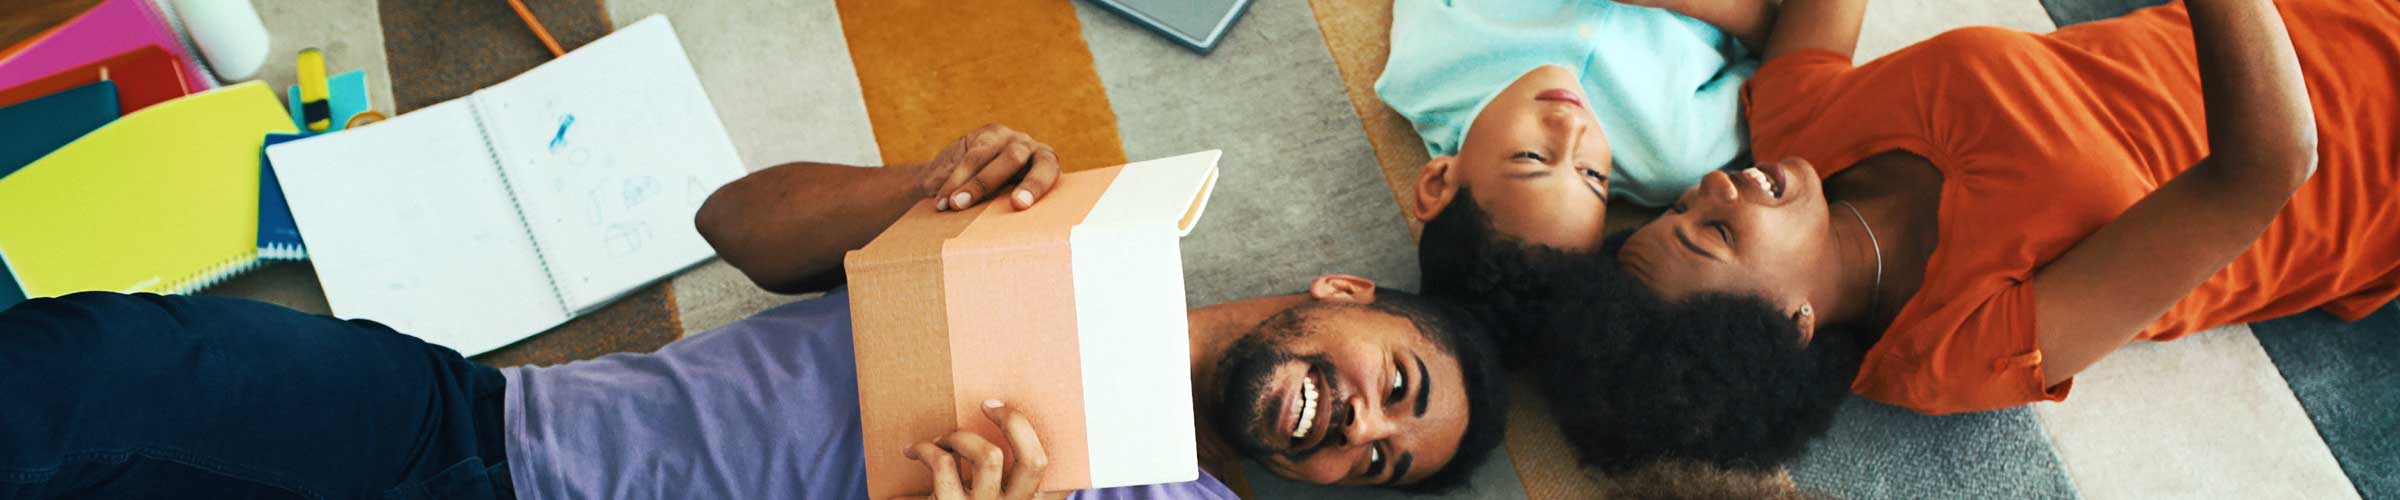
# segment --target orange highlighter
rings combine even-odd
[[[328,81],[323,56],[319,50],[313,47],[304,49],[300,52],[297,60],[298,84],[300,91],[300,100],[301,114],[305,122],[305,127],[312,132],[324,132],[330,128],[331,113],[328,98]]]

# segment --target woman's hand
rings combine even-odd
[[[983,406],[984,412],[1003,432],[1010,448],[1006,451],[976,433],[960,429],[933,441],[920,442],[906,449],[905,455],[926,465],[934,475],[934,490],[927,500],[1026,500],[1036,498],[1054,498],[1059,495],[1042,495],[1039,489],[1048,461],[1032,423],[1024,416],[996,400],[987,400]]]
[[[1050,147],[1023,133],[998,124],[989,124],[965,135],[942,150],[930,161],[914,166],[915,186],[921,196],[937,198],[936,209],[941,210],[962,209],[981,202],[1013,181],[1018,185],[1010,197],[1013,207],[1020,210],[1029,208],[1047,193],[1058,177],[1060,168],[1055,154]]]

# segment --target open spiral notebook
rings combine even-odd
[[[548,329],[714,255],[691,222],[709,193],[746,173],[667,18],[652,16],[515,78],[468,95],[366,127],[277,145],[267,148],[335,315],[371,319],[472,356]]]

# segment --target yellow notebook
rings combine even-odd
[[[124,116],[0,180],[0,251],[27,297],[52,297],[83,291],[182,293],[192,291],[256,265],[261,150],[265,134],[297,131],[268,86],[252,82],[175,99]]]

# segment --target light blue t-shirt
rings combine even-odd
[[[1612,194],[1639,204],[1657,206],[1670,203],[1706,173],[1729,165],[1745,150],[1746,140],[1739,121],[1740,87],[1758,66],[1736,39],[1706,23],[1659,9],[1625,5],[1607,0],[1395,0],[1390,58],[1375,88],[1380,98],[1412,122],[1433,155],[1454,155],[1475,118],[1491,98],[1528,71],[1550,63],[1578,72],[1589,102],[1613,151]]]
[[[501,370],[507,381],[504,415],[508,466],[517,497],[526,500],[597,498],[866,499],[848,298],[844,290],[820,298],[795,302],[683,339],[650,354],[618,354],[551,367],[514,367]],[[1204,471],[1192,482],[1076,492],[1073,498],[1085,500],[1155,499],[1237,500],[1226,487]]]

